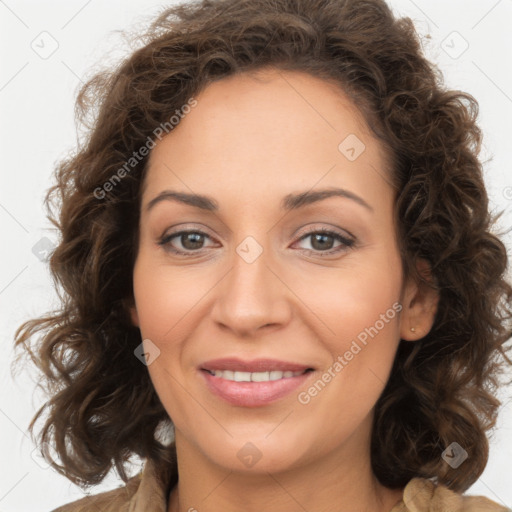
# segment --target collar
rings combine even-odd
[[[140,483],[137,490],[130,501],[128,512],[145,512],[148,510],[155,512],[167,512],[167,497],[165,493],[165,488],[158,477],[157,469],[151,460],[147,460],[142,471],[136,478],[140,478]]]
[[[411,479],[404,488],[402,500],[393,507],[390,512],[436,512],[440,511],[461,512],[510,512],[510,510],[482,496],[465,496],[456,492],[441,484],[436,484],[429,479],[416,477]],[[153,512],[167,512],[169,491],[176,485],[178,479],[175,461],[162,469],[157,467],[152,460],[146,460],[143,470],[133,478],[140,480],[138,487],[129,502],[128,512],[145,512],[149,509]]]
[[[167,512],[168,504],[168,497],[171,489],[176,485],[178,480],[177,461],[175,444],[171,443],[166,450],[166,461],[157,465],[153,459],[146,459],[142,471],[137,475],[133,477],[137,488],[129,501],[128,512],[147,512],[149,509],[152,512]]]

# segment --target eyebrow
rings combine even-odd
[[[307,191],[295,194],[289,194],[284,197],[281,203],[281,209],[287,211],[295,210],[310,204],[336,196],[349,199],[373,212],[374,210],[364,199],[352,192],[341,188],[329,188],[312,191]],[[150,210],[158,203],[164,201],[173,201],[182,203],[208,211],[219,211],[218,203],[212,198],[204,195],[168,190],[164,190],[149,202],[146,207],[146,211]]]

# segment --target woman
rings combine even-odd
[[[164,10],[143,39],[145,45],[111,73],[99,74],[81,90],[78,101],[84,117],[99,97],[99,110],[86,143],[75,156],[61,163],[47,201],[56,200],[62,241],[51,257],[51,269],[62,290],[62,310],[19,328],[16,343],[27,347],[51,387],[51,398],[32,423],[47,409],[47,420],[39,435],[44,454],[60,473],[79,485],[98,484],[114,465],[127,486],[60,507],[59,511],[119,510],[168,512],[234,510],[369,510],[382,512],[446,510],[507,510],[487,498],[462,495],[484,470],[488,455],[487,431],[495,424],[499,402],[493,392],[509,359],[506,355],[512,289],[504,279],[508,259],[502,242],[491,232],[492,225],[478,154],[481,136],[476,123],[477,103],[470,95],[445,89],[434,67],[423,57],[410,19],[395,19],[383,1],[231,0],[189,4]],[[146,460],[143,472],[129,479],[124,467],[133,454]],[[44,335],[37,346],[25,344],[38,331]],[[51,459],[47,446],[53,446],[61,462]]]

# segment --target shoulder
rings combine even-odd
[[[435,484],[430,480],[423,478],[412,478],[404,489],[402,502],[393,508],[391,512],[510,512],[511,510],[483,496],[467,496],[456,492],[441,484]]]
[[[148,510],[152,512],[167,512],[167,498],[169,491],[177,482],[178,476],[175,459],[169,464],[158,464],[151,460],[145,460],[143,470],[128,480],[125,485],[113,490],[89,496],[62,506],[50,512],[144,512]]]
[[[95,512],[101,510],[101,512],[129,512],[130,504],[136,494],[141,482],[141,473],[128,480],[124,486],[94,495],[87,496],[78,500],[59,507],[50,512]]]

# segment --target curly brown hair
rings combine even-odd
[[[487,431],[495,425],[499,402],[495,395],[508,359],[512,288],[504,279],[508,259],[503,243],[491,231],[496,219],[490,215],[480,160],[481,131],[477,125],[478,104],[470,94],[445,89],[440,71],[424,57],[411,19],[397,19],[383,0],[205,0],[164,9],[140,36],[142,45],[116,67],[97,72],[79,91],[76,107],[77,119],[88,129],[85,143],[55,167],[56,184],[47,192],[45,203],[49,217],[62,235],[49,263],[62,305],[60,309],[24,323],[16,332],[16,346],[23,346],[42,373],[41,382],[49,393],[49,401],[39,409],[29,427],[32,434],[37,419],[47,410],[46,420],[38,436],[42,452],[55,469],[79,485],[98,484],[114,465],[124,482],[128,479],[125,467],[131,457],[151,458],[160,465],[175,463],[175,453],[155,435],[159,427],[171,422],[155,391],[147,370],[132,353],[141,341],[140,330],[131,323],[128,309],[133,300],[132,273],[137,251],[141,186],[147,166],[148,154],[126,170],[126,162],[145,145],[157,128],[214,80],[267,67],[305,72],[338,85],[349,95],[392,158],[396,196],[395,219],[405,275],[427,282],[415,265],[420,257],[431,265],[431,283],[441,296],[432,330],[418,342],[400,342],[389,381],[375,407],[371,456],[373,470],[382,484],[392,488],[404,487],[412,477],[431,477],[457,491],[465,491],[483,472],[488,458]],[[441,457],[442,451],[454,440],[462,440],[472,462],[453,470]],[[61,464],[51,458],[49,446],[55,449]]]

